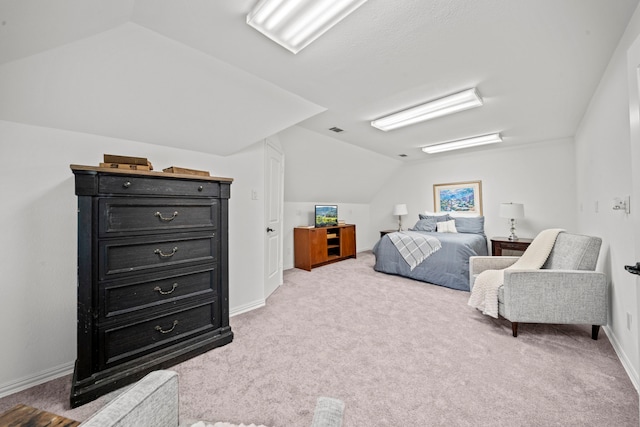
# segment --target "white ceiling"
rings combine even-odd
[[[573,136],[577,125],[639,0],[371,0],[295,56],[246,25],[244,17],[257,0],[0,0],[0,115],[1,119],[61,128],[226,155],[236,152],[260,139],[295,125],[398,159],[400,153],[410,160],[428,157],[418,149],[424,145],[491,132],[502,132],[505,144],[530,143]],[[391,112],[474,86],[486,100],[483,107],[386,133],[370,127],[369,121]],[[346,131],[337,134],[327,130],[334,125]]]

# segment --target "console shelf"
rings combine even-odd
[[[316,228],[298,227],[294,228],[294,267],[309,271],[313,268],[330,263],[356,257],[356,236],[355,225],[351,224]]]

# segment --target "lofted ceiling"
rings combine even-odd
[[[226,155],[237,152],[263,138],[295,125],[397,159],[414,160],[428,157],[419,147],[473,135],[502,132],[505,144],[525,144],[573,136],[599,80],[639,0],[371,0],[295,56],[245,24],[245,15],[258,0],[0,0],[0,119],[97,134]],[[388,132],[373,129],[368,122],[383,115],[474,86],[486,101],[483,107]],[[334,126],[345,130],[339,134],[328,130]]]

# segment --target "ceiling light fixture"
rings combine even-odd
[[[453,141],[422,147],[422,151],[431,154],[443,152],[458,149],[466,148],[483,145],[502,142],[502,138],[500,133],[491,134]]]
[[[310,0],[306,1],[294,0],[260,0],[247,16],[247,24],[295,54],[312,42],[368,0]]]
[[[419,105],[378,119],[371,122],[371,126],[375,127],[381,130],[386,131],[413,124],[423,121],[454,113],[481,106],[483,105],[483,101],[476,88],[471,88],[458,93],[454,94]]]

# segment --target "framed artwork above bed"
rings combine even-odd
[[[466,182],[459,182],[433,185],[434,197],[434,208],[435,212],[457,212],[462,214],[477,215],[482,215],[482,185],[481,181],[470,181]]]

